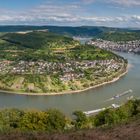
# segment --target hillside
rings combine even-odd
[[[136,29],[126,28],[122,29],[124,28],[118,28],[104,27],[100,26],[102,27],[94,26],[81,26],[77,27],[61,26],[0,26],[0,32],[17,32],[22,31],[39,30],[48,29],[50,32],[54,32],[59,34],[73,36],[90,37],[97,35],[101,33],[110,32],[110,31],[127,32],[140,32],[140,30]]]
[[[136,32],[106,32],[108,33],[103,33],[99,34],[93,38],[96,39],[94,38],[99,38],[104,40],[117,42],[122,41],[127,41],[140,40],[140,33]]]
[[[44,32],[34,31],[35,32],[23,33],[8,33],[2,36],[1,35],[1,39],[9,42],[12,43],[23,46],[24,47],[32,49],[40,49],[44,47],[53,47],[52,44],[55,44],[57,43],[57,46],[55,45],[55,47],[63,47],[64,46],[72,44],[73,45],[75,41],[71,38],[64,36],[63,36],[56,34],[45,31]]]
[[[15,139],[20,140],[45,140],[43,139],[50,140],[91,140],[95,139],[100,140],[139,140],[140,134],[139,132],[140,128],[140,100],[130,100],[119,108],[113,109],[111,108],[101,112],[98,114],[90,117],[86,116],[80,111],[74,111],[75,118],[73,119],[68,118],[62,113],[56,109],[52,110],[52,109],[45,111],[38,111],[11,109],[6,109],[0,110],[0,140],[11,140]],[[100,125],[96,126],[97,120],[99,120]]]
[[[134,32],[109,32],[107,33],[101,33],[101,34],[94,37],[93,38],[92,40],[87,43],[87,44],[91,44],[92,46],[92,44],[100,48],[107,50],[116,51],[125,52],[129,53],[140,54],[140,33]]]
[[[29,133],[27,134],[23,133],[19,133],[15,132],[4,134],[0,134],[0,140],[14,140],[12,139],[21,140],[34,140],[32,139],[39,140],[75,140],[111,140],[139,140],[140,136],[139,129],[140,131],[140,119],[124,124],[112,127],[112,128],[103,129],[99,129],[85,130],[74,132],[64,133],[66,134],[58,133],[53,134],[39,133]]]
[[[6,33],[1,35],[0,40],[0,51],[1,49],[0,55],[0,59],[15,60],[13,61],[20,60],[42,60],[47,59],[49,62],[50,58],[52,60],[57,60],[57,58],[52,54],[54,54],[53,51],[55,50],[59,52],[59,51],[64,50],[68,48],[72,48],[79,44],[79,42],[72,39],[72,38],[64,36],[49,32],[39,31],[33,31],[35,32],[30,31],[32,32],[13,33]]]

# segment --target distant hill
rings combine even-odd
[[[94,38],[99,38],[105,40],[118,42],[116,41],[129,41],[136,40],[140,40],[140,32],[105,32],[107,33],[102,33],[95,36]]]
[[[20,45],[24,47],[34,49],[38,49],[44,47],[53,47],[53,43],[56,48],[56,46],[59,47],[59,46],[64,47],[62,46],[73,44],[75,42],[77,42],[72,39],[72,38],[64,36],[49,32],[33,31],[34,32],[25,33],[27,32],[23,33],[10,33],[4,34],[4,35],[0,37],[1,39],[11,43],[13,43],[17,45]]]
[[[106,27],[90,26],[82,26],[76,27],[60,26],[0,26],[0,32],[16,32],[23,31],[36,30],[40,30],[47,29],[51,32],[55,32],[56,33],[70,36],[74,36],[89,37],[97,35],[103,33],[112,31],[127,32],[140,32],[140,30],[136,29],[122,28],[116,28]]]

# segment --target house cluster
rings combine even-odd
[[[124,63],[111,59],[113,60],[103,60],[85,61],[81,61],[83,62],[77,61],[72,61],[64,63],[60,63],[43,61],[35,61],[37,62],[29,61],[31,62],[23,61],[16,62],[8,61],[0,61],[0,73],[3,74],[11,73],[12,74],[54,74],[59,72],[59,76],[61,81],[66,82],[64,81],[69,81],[74,79],[78,79],[84,77],[85,73],[85,70],[90,69],[95,72],[94,73],[94,74],[98,74],[104,72],[109,73],[115,70],[117,70],[121,68],[123,64]]]
[[[103,49],[116,51],[127,52],[131,52],[140,54],[140,40],[130,41],[125,42],[123,41],[118,42],[108,41],[100,39],[98,39],[94,41],[89,41],[88,44],[97,46],[98,47]]]
[[[10,65],[14,62],[10,61],[4,60],[6,61],[0,61],[0,73],[3,74],[4,72],[4,74],[9,72],[10,68]]]
[[[118,70],[122,68],[123,67],[123,63],[122,62],[118,62],[112,59],[113,60],[99,60],[91,61],[87,61],[80,63],[82,62],[76,62],[75,69],[74,71],[65,72],[64,74],[60,76],[60,80],[64,82],[76,79],[83,78],[85,75],[85,70],[88,69],[92,69],[93,73],[93,76],[96,77],[103,76],[103,73],[110,74],[110,73]],[[76,72],[75,73],[76,69],[80,69],[80,72]]]

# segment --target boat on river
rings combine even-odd
[[[104,108],[94,110],[83,112],[86,116],[88,116],[96,114],[109,108],[119,108],[120,106],[121,105],[113,104],[111,106]]]
[[[107,101],[111,101],[121,97],[133,92],[132,88],[131,90],[130,88],[129,90],[124,92],[120,94],[118,94],[107,100]]]

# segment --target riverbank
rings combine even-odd
[[[80,90],[71,91],[67,91],[55,93],[24,93],[20,92],[10,91],[0,90],[0,93],[15,94],[20,95],[35,96],[51,96],[60,95],[69,94],[80,93],[88,90],[97,88],[105,85],[113,83],[117,81],[122,77],[126,75],[128,72],[129,67],[130,69],[129,63],[128,65],[125,72],[124,72],[117,77],[110,81],[106,82],[104,82],[100,84],[93,86]]]

